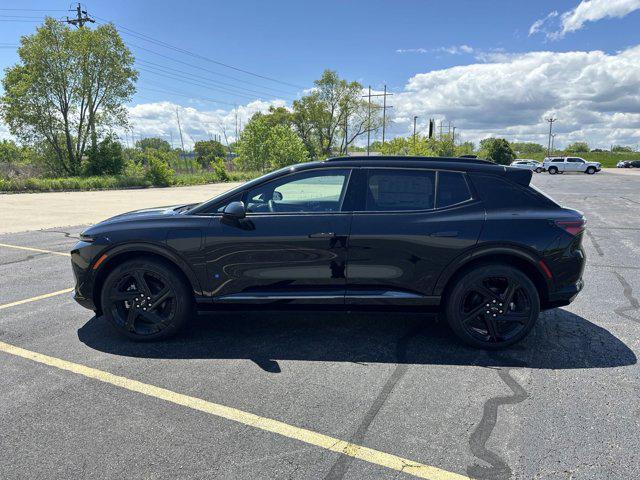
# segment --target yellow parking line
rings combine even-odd
[[[0,305],[0,310],[11,307],[44,299],[72,292],[75,288],[69,288],[49,293],[29,298],[9,303]]]
[[[0,243],[0,247],[12,248],[14,249],[44,253],[70,257],[70,253],[54,251],[29,247],[20,246],[8,244]]]
[[[469,477],[379,451],[275,420],[226,406],[158,387],[89,367],[24,349],[0,341],[0,351],[74,373],[128,390],[169,402],[286,437],[384,467],[409,474],[420,478],[436,480],[469,480]]]

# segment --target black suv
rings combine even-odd
[[[523,338],[532,329],[540,310],[569,304],[581,289],[585,258],[581,245],[585,219],[579,211],[563,208],[530,185],[531,172],[476,159],[403,157],[349,157],[297,165],[272,172],[203,203],[141,210],[117,216],[86,229],[71,253],[76,282],[75,299],[82,305],[104,315],[122,334],[135,339],[161,339],[174,333],[191,317],[194,308],[220,310],[226,305],[296,306],[301,305],[391,308],[410,307],[426,310],[439,307],[456,334],[470,345],[491,348],[508,346]]]

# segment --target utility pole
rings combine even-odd
[[[386,100],[387,96],[390,96],[394,94],[390,93],[387,93],[387,87],[385,83],[384,87],[383,100],[383,116],[382,137],[382,144],[384,145],[385,141],[386,125],[386,110],[389,108],[393,108],[393,106],[387,106],[387,102]]]
[[[551,152],[552,154],[555,150],[555,148],[554,146],[556,134],[552,134],[551,137]]]
[[[452,129],[452,142],[455,147],[455,132],[457,127],[453,126]]]
[[[416,124],[418,116],[414,116],[413,119],[413,142],[415,148],[416,136]]]
[[[82,10],[81,4],[77,3],[75,10],[76,14],[76,18],[72,18],[70,19],[67,15],[65,22],[81,28],[83,27],[85,23],[95,23],[95,20],[93,18],[89,17],[86,10]],[[69,11],[74,11],[73,9]]]
[[[344,109],[345,109],[344,122],[344,154],[348,156],[348,118],[349,114],[348,107],[348,101],[346,101]]]
[[[95,20],[89,16],[86,10],[82,10],[81,4],[77,3],[75,10],[76,14],[76,18],[70,18],[67,16],[63,22],[73,25],[79,28],[83,28],[85,23],[95,23]],[[89,114],[88,123],[91,135],[91,144],[93,149],[95,149],[97,145],[97,136],[95,126],[95,116],[93,98],[93,94],[90,89],[88,97],[88,106]]]
[[[551,156],[551,147],[552,131],[552,127],[553,123],[558,119],[556,118],[551,117],[546,119],[546,120],[549,124],[549,132],[548,147],[548,151],[547,156]]]
[[[235,125],[235,140],[237,143],[239,134],[238,129],[238,117],[237,106],[236,104],[234,109]]]
[[[393,106],[388,106],[386,103],[386,97],[394,94],[390,93],[387,93],[387,89],[385,84],[384,89],[384,93],[380,94],[371,94],[371,86],[368,87],[368,94],[363,96],[363,97],[368,99],[368,114],[367,137],[367,155],[369,155],[370,143],[371,121],[371,106],[372,108],[371,99],[373,97],[383,97],[383,106],[375,105],[376,108],[382,108],[383,112],[383,132],[382,143],[384,144],[385,139],[386,125],[386,109],[393,108]]]
[[[184,145],[183,138],[180,121],[178,109],[178,107],[176,107],[176,114],[178,127],[180,135],[181,145],[182,152],[184,153]]]
[[[371,88],[369,85],[368,90],[368,108],[367,135],[367,156],[369,156],[370,152],[370,143],[371,121]]]

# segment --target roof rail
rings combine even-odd
[[[386,161],[390,160],[407,161],[419,161],[442,162],[447,162],[468,163],[479,164],[498,165],[495,163],[484,159],[464,157],[436,157],[414,156],[396,156],[392,155],[386,156],[369,156],[364,155],[360,156],[345,156],[326,158],[325,162],[362,160],[363,161]]]

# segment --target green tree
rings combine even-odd
[[[254,115],[244,128],[237,146],[238,156],[235,161],[240,169],[263,171],[297,163],[308,161],[309,156],[304,144],[292,129],[283,125],[270,126],[264,115]]]
[[[585,153],[590,151],[589,148],[588,144],[585,142],[575,142],[565,147],[565,151],[569,153]]]
[[[72,29],[52,18],[47,18],[34,34],[22,37],[18,53],[21,62],[8,68],[2,81],[4,93],[0,100],[0,114],[12,133],[27,145],[46,141],[55,155],[56,163],[55,168],[62,173],[76,175],[82,172],[82,160],[89,143],[97,149],[97,136],[112,126],[126,124],[126,111],[124,105],[135,91],[136,72],[133,68],[134,59],[112,24],[101,25],[93,30],[86,28]]]
[[[315,81],[315,88],[307,95],[293,102],[292,125],[302,140],[312,158],[329,156],[336,150],[342,152],[358,138],[368,131],[375,131],[383,124],[380,109],[373,107],[369,113],[367,101],[363,97],[363,86],[357,82],[349,82],[339,77],[335,71],[325,70],[321,78]],[[347,127],[345,136],[345,122]]]
[[[113,135],[107,135],[98,145],[95,149],[91,148],[89,151],[88,160],[86,167],[86,173],[89,175],[119,175],[124,171],[125,165],[125,160],[122,146]]]
[[[225,158],[225,148],[220,142],[213,140],[209,140],[207,141],[199,141],[195,142],[194,148],[196,160],[204,168],[208,168],[212,162],[217,158]]]
[[[616,145],[614,146],[613,146],[611,151],[613,152],[620,153],[630,153],[634,151],[632,147],[626,146]]]
[[[507,140],[502,138],[487,138],[480,142],[481,155],[489,160],[502,165],[509,165],[515,158],[515,154],[512,149],[511,146]]]
[[[147,137],[139,140],[135,142],[135,147],[143,151],[149,149],[159,150],[161,151],[168,152],[172,150],[171,145],[165,140],[161,138],[153,137]]]
[[[460,144],[461,145],[456,146],[455,150],[456,156],[467,155],[469,155],[474,154],[475,150],[475,146],[473,142],[468,141]]]
[[[3,163],[11,165],[16,165],[22,162],[23,156],[22,148],[14,142],[10,140],[2,140],[0,143],[0,163]]]
[[[542,145],[536,143],[528,142],[516,142],[511,144],[512,149],[519,154],[530,154],[545,153],[547,148]]]

